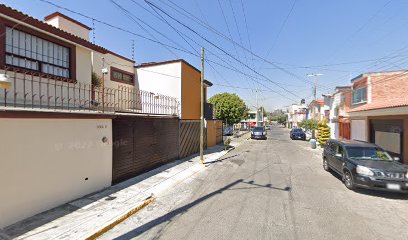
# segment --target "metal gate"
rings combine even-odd
[[[115,184],[143,173],[161,165],[169,162],[178,158],[179,150],[179,123],[177,118],[159,118],[137,117],[129,117],[127,118],[119,118],[113,120],[113,162],[112,183]]]

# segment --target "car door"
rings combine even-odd
[[[344,160],[344,149],[341,145],[337,144],[335,144],[335,152],[333,156],[332,162],[335,169],[337,171],[341,173],[342,171]]]
[[[335,152],[334,149],[334,143],[332,142],[328,142],[326,147],[325,149],[326,153],[325,153],[327,161],[329,166],[332,167],[333,165],[333,160]]]

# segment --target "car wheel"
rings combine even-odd
[[[329,166],[326,158],[323,158],[323,167],[325,171],[330,172],[330,170],[331,170]]]
[[[347,188],[351,190],[355,189],[354,188],[354,184],[352,176],[350,172],[346,170],[345,172],[344,170],[344,177],[343,175],[344,181],[344,183]]]

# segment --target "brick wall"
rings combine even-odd
[[[408,75],[395,74],[397,75],[379,76],[371,76],[372,96],[372,101],[373,103],[377,101],[386,100],[392,98],[397,98],[405,96],[408,91]]]

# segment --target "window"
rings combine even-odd
[[[6,41],[5,45],[6,55],[6,64],[51,75],[69,78],[70,76],[70,64],[69,59],[70,55],[69,48],[57,44],[9,27],[6,27]]]
[[[336,154],[341,154],[342,158],[344,155],[343,147],[339,145],[337,145],[337,149]]]
[[[132,73],[130,73],[123,71],[122,70],[111,67],[111,80],[126,83],[133,83],[133,81],[134,77]]]
[[[364,88],[360,88],[353,90],[353,98],[352,100],[353,104],[363,103],[367,101],[367,87],[362,87]]]

